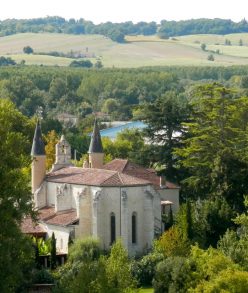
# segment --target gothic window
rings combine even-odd
[[[137,214],[138,213],[134,212],[132,214],[132,243],[135,244],[137,243]]]
[[[110,216],[110,234],[111,238],[110,241],[110,245],[111,245],[115,242],[116,238],[116,223],[115,214],[112,212]]]

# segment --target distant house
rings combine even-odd
[[[67,113],[62,113],[57,115],[57,121],[58,119],[61,123],[65,124],[69,124],[73,126],[77,124],[77,121],[78,119],[76,115],[74,115]]]

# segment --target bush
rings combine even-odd
[[[52,275],[49,270],[45,269],[40,269],[42,270],[38,270],[34,272],[33,283],[36,284],[52,284],[54,283],[54,279]]]
[[[78,239],[70,246],[69,251],[69,257],[68,259],[69,263],[81,262],[95,260],[99,259],[101,252],[99,244],[99,240],[92,238],[88,238],[82,239]]]
[[[206,51],[206,47],[207,47],[205,43],[202,43],[201,45],[201,49],[204,51]]]
[[[23,52],[26,54],[32,54],[34,52],[32,48],[30,46],[26,46],[23,48]]]
[[[193,288],[190,292],[200,293],[203,292],[228,292],[239,293],[243,293],[248,291],[248,272],[246,272],[235,270],[225,270],[220,273],[217,277],[210,281],[205,281],[205,280],[201,283],[194,289]]]
[[[89,60],[83,60],[77,61],[75,60],[71,62],[69,66],[72,67],[80,67],[89,68],[93,67],[93,63]]]
[[[193,281],[193,277],[192,273],[194,269],[194,265],[191,261],[184,257],[170,257],[163,261],[158,264],[153,282],[154,292],[156,293],[173,292],[182,293],[187,292],[187,289],[191,287]]]
[[[170,228],[170,229],[163,233],[159,240],[155,241],[154,244],[155,249],[158,253],[162,253],[165,257],[178,256],[185,256],[188,254],[190,245],[187,239],[185,239],[182,233],[178,227],[174,226]]]
[[[154,253],[150,253],[139,260],[135,261],[132,262],[131,268],[132,274],[138,282],[138,286],[150,286],[152,285],[152,281],[154,277],[157,264],[164,259],[162,254]]]
[[[216,60],[215,59],[213,55],[214,54],[210,54],[210,56],[209,54],[207,60],[212,61]]]
[[[0,59],[0,66],[3,66],[16,65],[16,62],[12,59],[9,57],[6,58],[6,57],[1,56]]]

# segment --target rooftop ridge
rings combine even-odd
[[[111,180],[111,178],[115,177],[117,175],[118,178],[120,179],[118,175],[119,172],[115,171],[113,171],[114,173],[109,177],[104,180],[101,184],[101,185],[105,185],[103,184],[107,182],[110,180]],[[122,184],[124,183],[120,180]]]
[[[121,178],[121,173],[119,172],[117,172],[119,178],[122,184],[124,185],[124,182],[122,176]]]

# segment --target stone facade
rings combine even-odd
[[[91,158],[99,160],[95,168],[78,168],[71,165],[69,153],[70,146],[63,136],[56,147],[56,161],[51,171],[44,176],[34,191],[34,202],[39,214],[39,224],[49,237],[54,233],[57,245],[57,251],[61,253],[68,253],[68,239],[91,236],[98,238],[102,248],[108,250],[116,239],[120,237],[130,255],[136,255],[144,253],[151,247],[153,239],[161,233],[162,226],[161,217],[161,201],[167,200],[173,203],[173,210],[177,210],[179,203],[179,188],[171,183],[166,182],[161,187],[160,179],[153,170],[143,168],[126,160],[115,160],[106,165],[102,164],[103,155],[102,147],[99,143],[100,135],[95,123],[94,133],[96,139],[92,143],[89,151]],[[38,173],[43,175],[40,165],[35,165],[39,171],[34,168],[33,177]],[[45,154],[36,154],[35,159],[38,159]],[[93,167],[89,163],[84,166]]]

